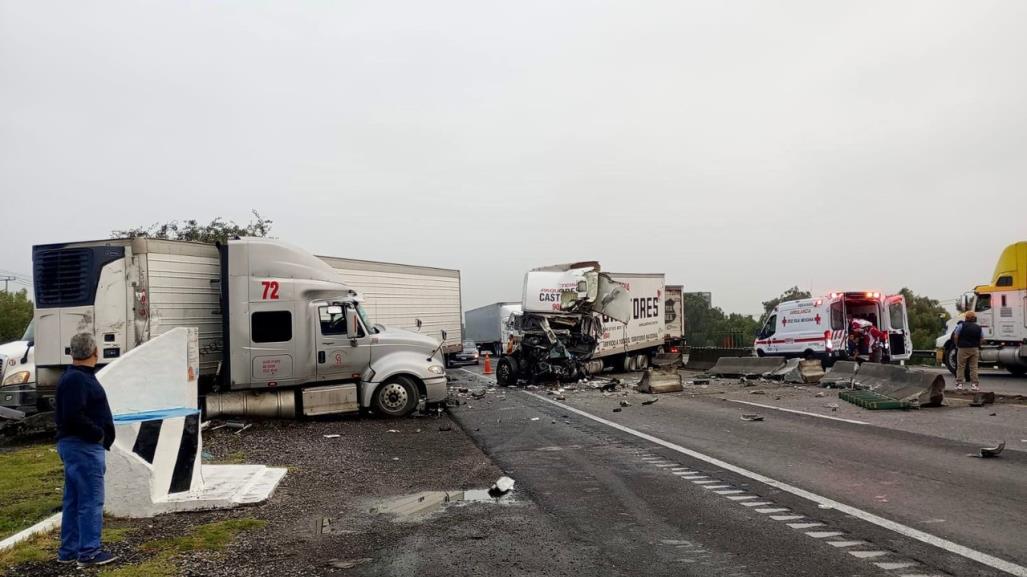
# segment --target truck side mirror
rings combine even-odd
[[[444,342],[448,338],[448,334],[446,330],[442,329],[444,330],[441,330],[442,341]]]
[[[420,331],[422,327],[423,324],[421,319],[417,318],[415,320],[415,324],[417,328],[418,331]]]
[[[354,307],[346,307],[346,325],[348,337],[351,339],[355,339],[364,335],[360,324],[359,317]]]

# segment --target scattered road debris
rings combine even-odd
[[[373,558],[360,558],[356,559],[334,559],[329,561],[328,565],[335,568],[344,569],[350,569],[363,564],[373,561]]]
[[[562,395],[558,395],[554,398],[557,400],[562,401],[566,400],[566,396]]]
[[[497,480],[489,490],[489,495],[493,497],[498,497],[504,495],[513,489],[515,482],[513,479],[507,476],[502,476]]]
[[[641,404],[644,406],[649,405],[651,405],[655,403],[660,399],[658,398],[654,398],[642,402]]]
[[[1005,446],[1005,441],[1001,441],[997,446],[993,447],[984,447],[980,448],[979,453],[980,458],[993,458],[998,456],[1004,450]]]
[[[450,431],[452,430],[452,426],[451,425],[447,423],[439,426],[439,431],[444,432]]]
[[[618,407],[612,410],[612,412],[622,412],[622,408]]]
[[[621,407],[627,407],[632,406],[630,405],[632,404],[625,400],[621,400],[619,404],[620,404]]]
[[[339,438],[342,436],[339,434],[326,434],[322,436],[326,439],[330,439]]]
[[[541,419],[538,417],[534,417],[529,420],[533,421],[538,421]]]
[[[741,419],[745,421],[750,421],[754,422],[759,421],[763,421],[764,417],[760,415],[756,414],[741,414]]]
[[[390,433],[398,433],[401,431],[394,429],[389,429],[385,432]]]

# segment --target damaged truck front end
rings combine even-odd
[[[597,262],[582,262],[534,269],[525,275],[522,299],[523,312],[510,318],[512,346],[507,354],[500,359],[497,368],[497,380],[501,386],[515,385],[520,382],[570,381],[589,376],[589,360],[595,352],[603,331],[603,316],[625,322],[631,313],[631,302],[627,286],[600,272]]]

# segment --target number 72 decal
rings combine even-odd
[[[263,288],[262,300],[278,300],[279,283],[278,281],[260,281]]]

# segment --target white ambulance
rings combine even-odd
[[[774,309],[757,335],[754,345],[757,355],[814,358],[829,360],[848,358],[848,328],[854,319],[864,320],[888,335],[884,347],[883,362],[906,360],[912,355],[912,344],[905,300],[902,295],[885,295],[879,292],[837,292],[821,297],[783,302]]]

